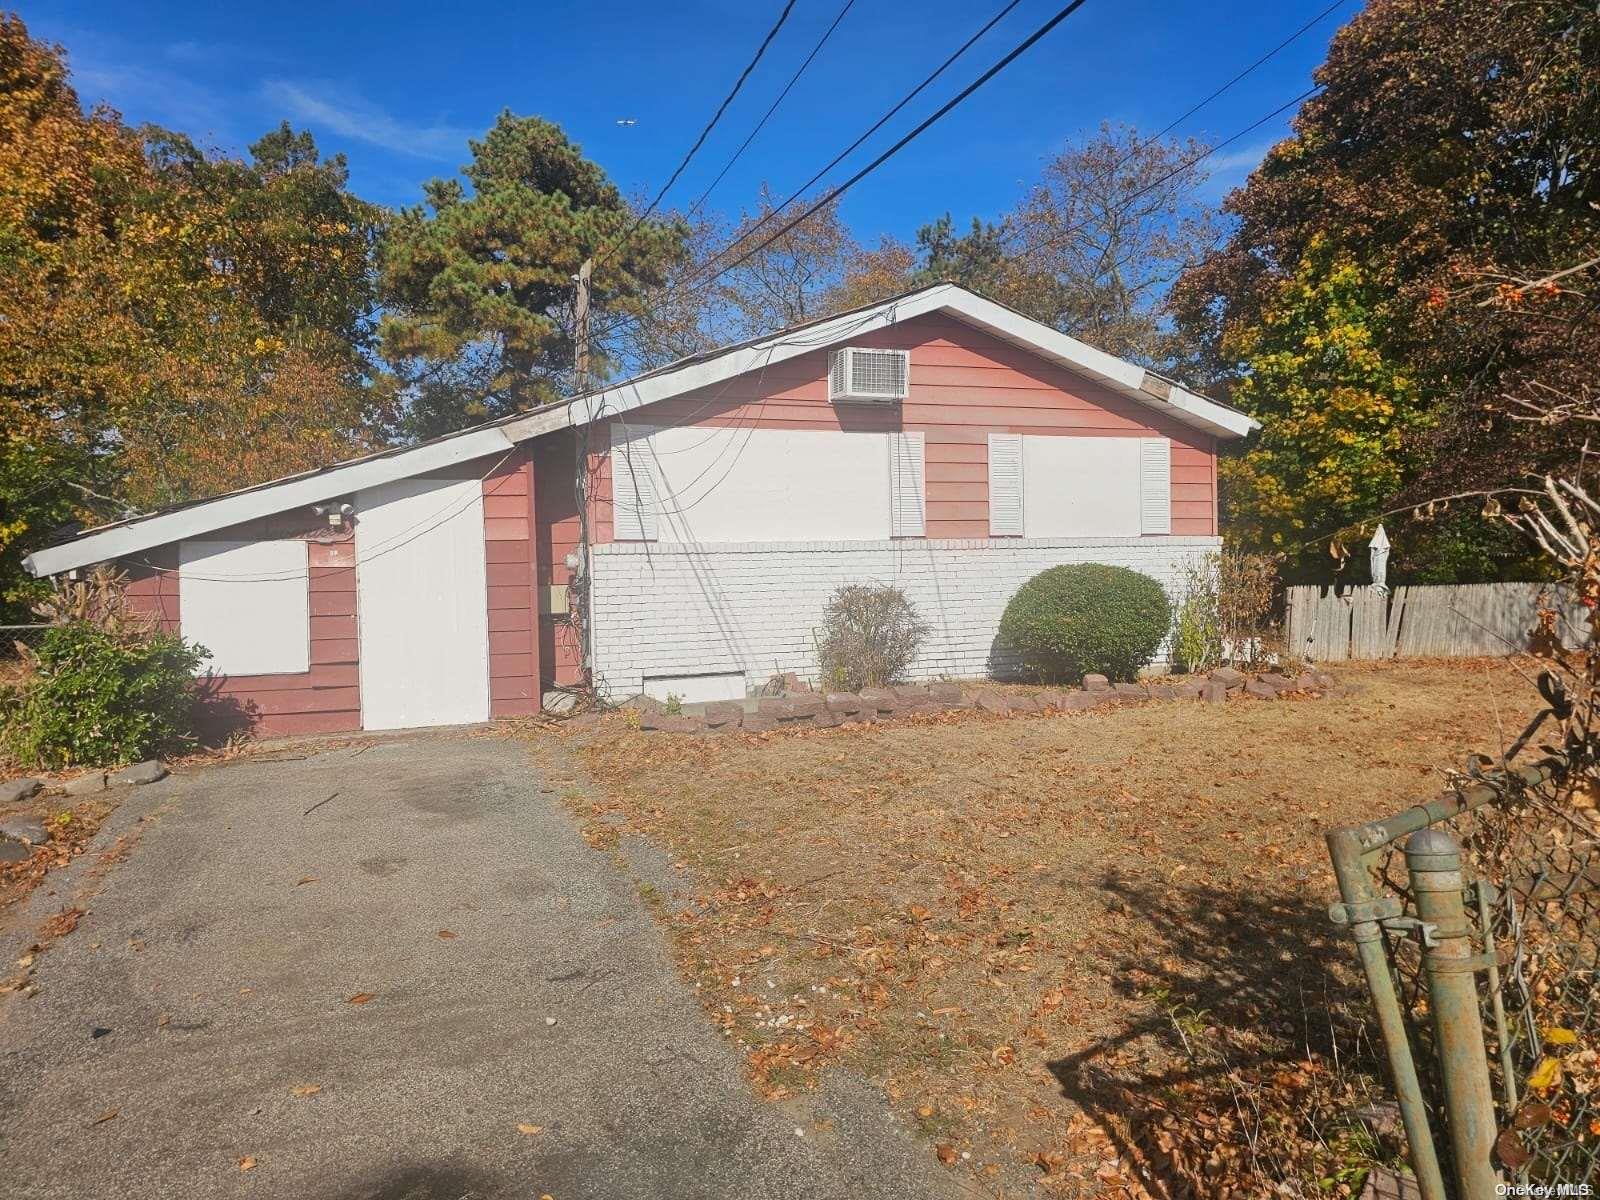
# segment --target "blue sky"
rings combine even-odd
[[[713,111],[781,8],[779,0],[702,0],[694,3],[508,4],[237,2],[230,4],[57,2],[21,9],[33,33],[65,45],[82,99],[109,102],[133,122],[152,121],[185,131],[203,144],[237,151],[283,118],[313,131],[324,152],[344,152],[357,193],[387,205],[415,203],[424,179],[454,172],[467,157],[466,139],[481,133],[503,107],[556,120],[630,195],[655,194]],[[948,209],[963,223],[971,215],[993,216],[1010,206],[1060,144],[1108,119],[1159,129],[1323,9],[1329,0],[1254,0],[1198,5],[1152,0],[1093,0],[952,114],[848,194],[843,212],[860,237],[911,236],[919,225]],[[1001,7],[1000,2],[858,0],[826,47],[708,204],[728,211],[750,201],[764,180],[781,196],[805,181]],[[799,0],[788,24],[666,203],[688,204],[710,182],[838,12],[843,0]],[[1222,140],[1305,90],[1333,32],[1360,7],[1352,0],[1176,132]],[[1059,0],[1026,0],[834,176],[840,179],[938,106],[1055,12]],[[1287,129],[1289,113],[1215,156],[1214,197],[1236,184]]]

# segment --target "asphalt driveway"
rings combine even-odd
[[[34,900],[32,919],[86,894],[87,916],[37,962],[37,995],[6,997],[0,1012],[0,1194],[29,1198],[282,1197],[335,1200],[443,1200],[719,1197],[932,1197],[955,1194],[954,1181],[868,1087],[838,1075],[818,1094],[776,1105],[760,1101],[743,1082],[738,1053],[716,1032],[682,982],[631,877],[590,846],[514,741],[420,734],[283,761],[249,761],[196,771],[135,792],[101,832],[100,850],[123,831],[140,834],[129,856],[96,880],[90,863]]]

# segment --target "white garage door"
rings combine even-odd
[[[364,728],[383,729],[466,723],[487,720],[489,708],[487,604],[482,482],[408,479],[360,492],[357,497],[357,548],[361,691]]]

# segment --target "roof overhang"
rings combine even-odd
[[[90,530],[67,542],[36,551],[24,558],[24,566],[35,576],[48,576],[132,555],[152,548],[371,487],[511,450],[516,443],[499,427],[488,427],[459,434],[395,453],[374,456],[175,509]]]
[[[1260,426],[1252,418],[1088,345],[1002,305],[953,284],[937,284],[889,300],[667,366],[616,385],[532,412],[402,450],[382,453],[177,508],[100,527],[26,557],[23,564],[34,576],[49,576],[114,559],[356,491],[510,450],[516,444],[550,433],[618,415],[765,368],[868,332],[887,328],[926,314],[945,313],[1105,386],[1112,391],[1214,437],[1228,439],[1245,436]]]

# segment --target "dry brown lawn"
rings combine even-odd
[[[1284,1181],[1295,1191],[1349,1194],[1371,1163],[1395,1157],[1351,1115],[1381,1075],[1350,969],[1354,953],[1325,917],[1334,889],[1321,838],[1330,827],[1379,817],[1432,794],[1468,751],[1497,751],[1538,707],[1533,686],[1505,663],[1481,661],[1343,669],[1354,693],[1326,699],[1161,704],[1051,716],[998,718],[963,712],[874,727],[727,737],[683,737],[634,731],[620,715],[580,738],[534,740],[588,785],[570,796],[597,845],[626,832],[655,841],[676,861],[696,902],[663,907],[687,977],[698,984],[708,1012],[746,1052],[754,1082],[774,1097],[809,1086],[834,1063],[876,1078],[943,1160],[989,1194],[1249,1194]]]

